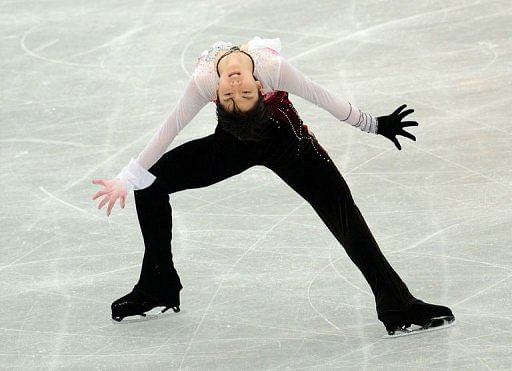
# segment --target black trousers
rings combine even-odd
[[[284,121],[274,120],[267,130],[268,138],[259,141],[241,140],[217,126],[214,134],[185,143],[167,152],[148,170],[158,178],[151,186],[134,192],[138,218],[145,245],[145,252],[139,281],[136,286],[157,295],[172,297],[183,287],[172,261],[171,245],[172,231],[172,210],[169,200],[169,194],[188,189],[208,186],[240,173],[254,165],[261,165],[269,168],[310,204],[321,219],[345,249],[348,255],[364,275],[374,295],[379,319],[385,321],[408,308],[414,299],[407,287],[382,254],[359,209],[355,204],[348,186],[333,162],[315,138],[302,126],[302,134],[298,135],[297,128]]]

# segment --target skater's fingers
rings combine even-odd
[[[402,127],[406,127],[419,126],[419,123],[415,121],[405,121],[403,122],[402,123]]]
[[[98,209],[100,209],[108,202],[110,198],[109,195],[106,195],[101,201],[98,206]]]
[[[92,200],[94,200],[99,197],[109,192],[107,191],[109,190],[104,189],[103,190],[97,191],[92,198]]]
[[[409,109],[407,110],[406,110],[402,112],[398,115],[398,117],[401,121],[405,116],[409,115],[409,114],[414,112],[414,109]]]
[[[414,141],[416,141],[416,137],[410,133],[404,130],[401,130],[399,133],[399,135],[401,135],[410,139]]]
[[[402,109],[406,107],[406,104],[404,104],[402,105],[395,110],[391,115],[395,115],[399,113]]]
[[[120,198],[120,202],[121,208],[125,209],[126,195],[126,191],[124,189],[121,191]]]
[[[401,146],[397,138],[396,137],[392,137],[392,139],[391,139],[393,143],[394,143],[398,150],[401,150]]]
[[[116,195],[115,197],[114,195],[113,198],[112,196],[108,205],[107,214],[107,216],[110,216],[112,210],[114,206],[117,199]]]
[[[105,180],[103,179],[93,179],[92,183],[94,184],[98,184],[102,185],[107,186],[105,183]]]

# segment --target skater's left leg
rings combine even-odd
[[[276,160],[269,161],[266,165],[286,182],[292,188],[308,201],[338,241],[342,244],[350,258],[361,271],[371,288],[375,298],[378,317],[384,324],[390,335],[401,333],[411,333],[406,328],[413,324],[420,325],[424,330],[454,322],[454,316],[448,307],[425,303],[413,297],[406,285],[385,258],[354,201],[348,186],[333,162],[313,136],[307,140],[303,140],[299,146],[299,153],[291,146],[282,145],[279,156],[268,157]]]
[[[412,305],[415,299],[399,276],[385,258],[352,197],[349,187],[328,155],[314,138],[302,141],[299,156],[296,150],[291,150],[289,154],[280,154],[279,161],[268,162],[267,166],[285,181],[292,188],[308,201],[338,241],[342,244],[350,258],[358,267],[370,286],[375,298],[379,320],[384,321],[395,313],[401,313]]]

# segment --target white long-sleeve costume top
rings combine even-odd
[[[221,50],[228,49],[234,45],[228,42],[218,41],[209,49],[204,51],[199,58],[191,79],[172,113],[154,134],[148,143],[136,159],[132,158],[128,165],[116,176],[123,181],[128,190],[144,189],[152,184],[156,177],[147,170],[159,160],[175,137],[197,114],[205,105],[216,100],[216,92],[219,78],[216,72],[215,60],[217,53]],[[369,133],[377,133],[377,119],[363,112],[352,104],[334,95],[318,84],[312,81],[289,63],[280,55],[281,45],[280,39],[263,39],[256,37],[247,44],[249,53],[253,58],[255,66],[254,76],[262,83],[264,94],[279,90],[299,96],[315,104],[329,112],[338,119]]]

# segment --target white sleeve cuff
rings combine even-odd
[[[127,166],[126,165],[116,177],[128,183],[127,187],[129,187],[134,190],[144,189],[148,187],[155,181],[156,177],[151,173],[147,170],[140,166],[136,160],[132,158]]]

